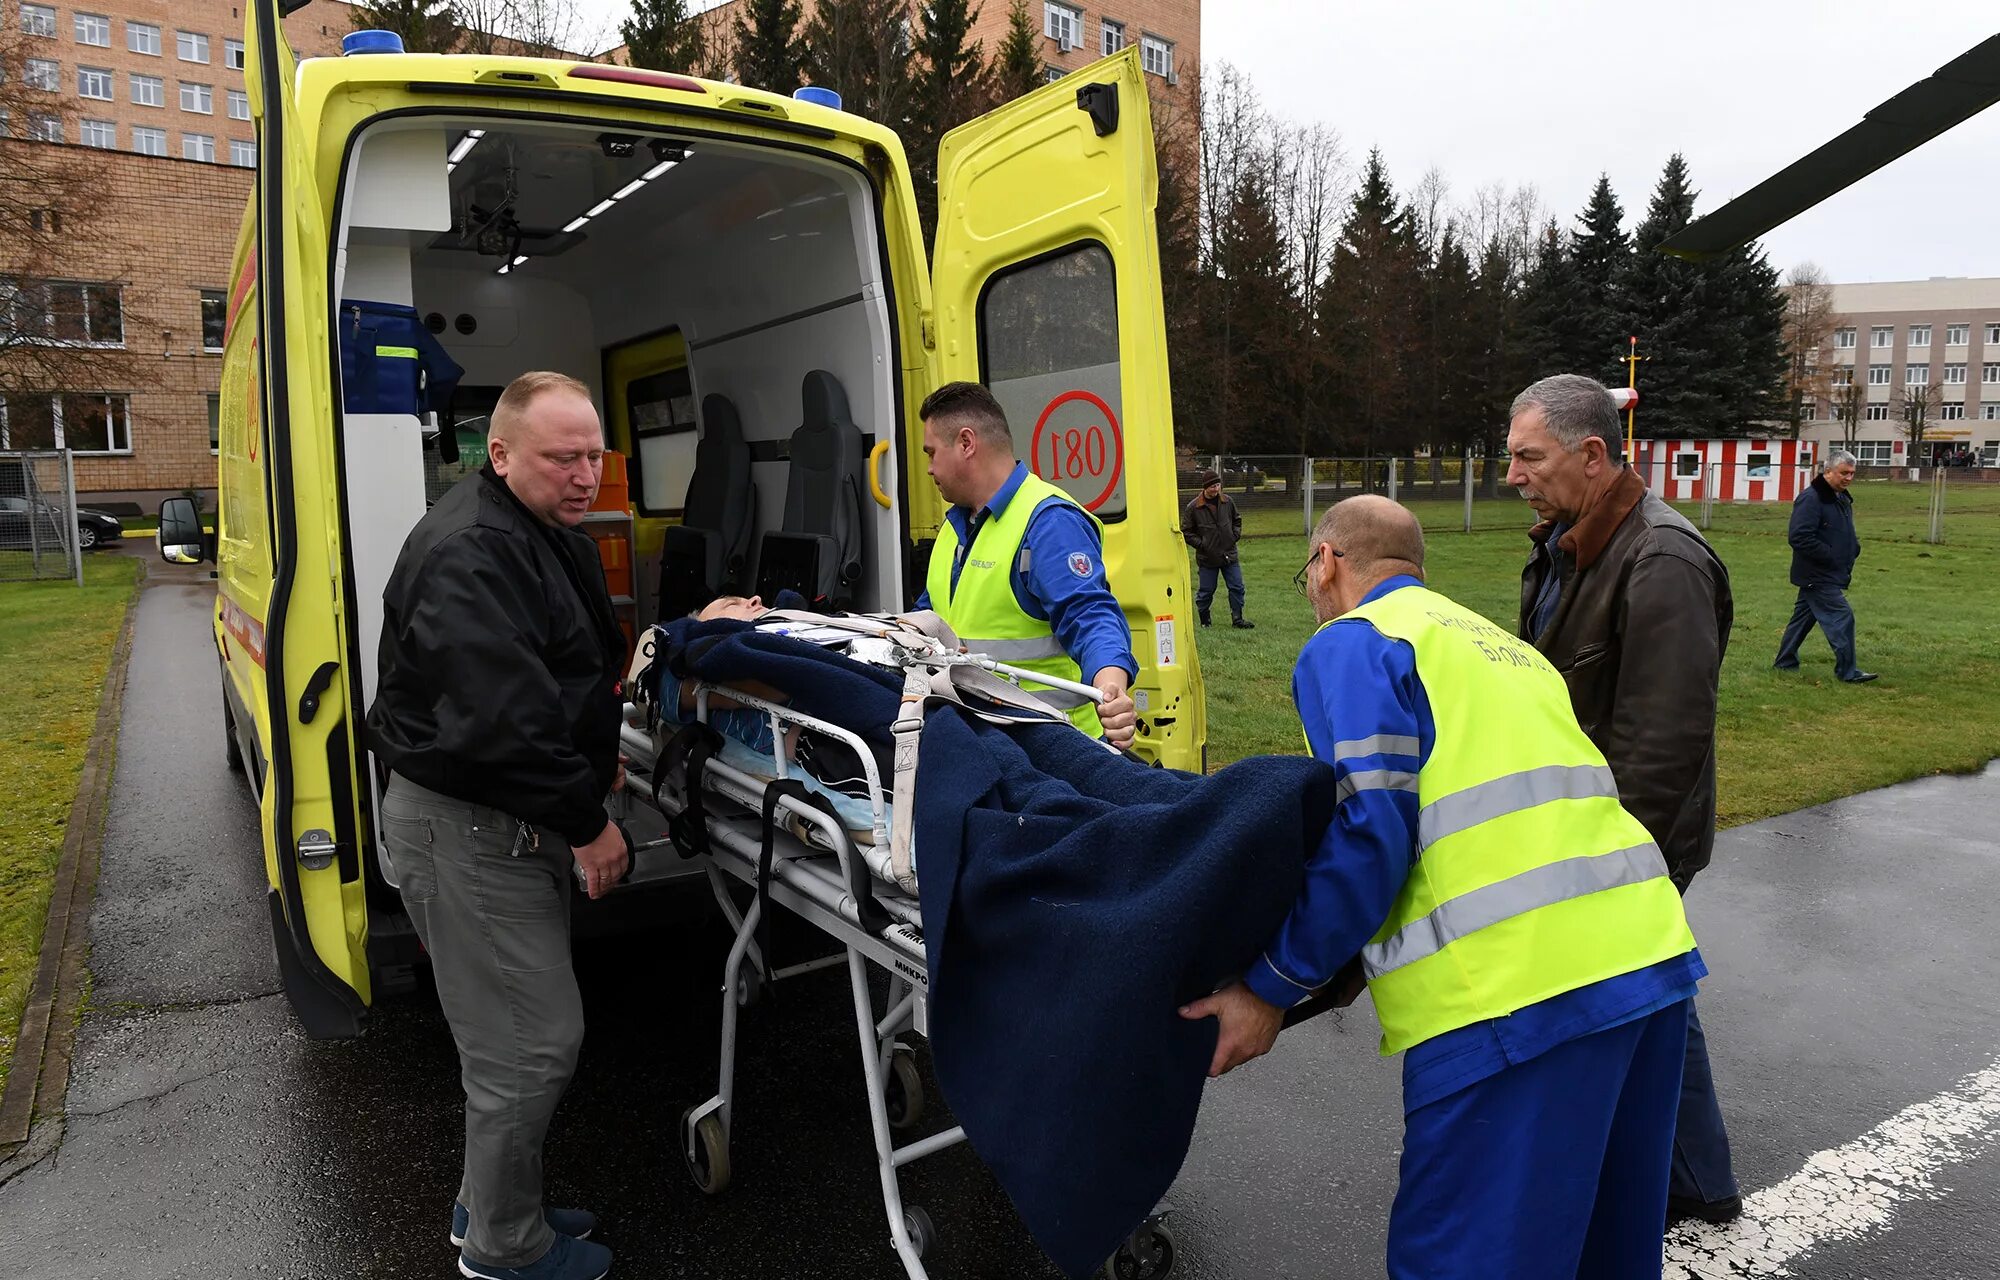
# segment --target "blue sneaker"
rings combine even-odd
[[[461,1254],[458,1265],[461,1275],[471,1280],[600,1280],[609,1273],[612,1252],[602,1245],[557,1233],[551,1248],[538,1260],[524,1267],[510,1268],[475,1262]]]
[[[576,1209],[545,1208],[544,1216],[550,1227],[559,1234],[570,1236],[580,1240],[589,1238],[598,1223],[595,1216],[588,1211]],[[450,1243],[454,1246],[463,1248],[469,1228],[469,1215],[464,1205],[454,1202]]]

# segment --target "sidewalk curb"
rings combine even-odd
[[[14,1060],[0,1105],[0,1149],[8,1157],[0,1169],[0,1182],[14,1172],[16,1148],[28,1140],[38,1111],[44,1118],[58,1113],[66,1097],[70,1059],[85,976],[89,908],[93,901],[116,754],[116,742],[135,626],[137,601],[151,578],[143,572],[128,601],[106,677],[93,730],[68,818],[41,944],[35,978],[17,1035]]]

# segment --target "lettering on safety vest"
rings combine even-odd
[[[1427,611],[1426,616],[1441,628],[1467,633],[1473,644],[1489,662],[1519,668],[1533,668],[1539,664],[1538,655],[1510,632],[1481,620],[1456,616],[1436,611]]]

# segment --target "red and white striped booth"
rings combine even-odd
[[[1712,487],[1714,500],[1728,502],[1791,502],[1811,480],[1816,448],[1815,442],[1777,439],[1696,439],[1666,440],[1636,439],[1633,463],[1650,488],[1668,501],[1701,501]]]

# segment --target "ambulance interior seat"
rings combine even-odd
[[[802,424],[791,436],[783,523],[779,531],[765,533],[759,546],[758,593],[770,601],[783,589],[795,590],[819,607],[848,608],[861,584],[863,559],[862,495],[865,487],[866,443],[862,432],[852,420],[846,390],[831,372],[817,369],[806,374],[801,386]]]
[[[751,454],[734,404],[721,394],[710,394],[703,399],[699,434],[681,525],[666,528],[661,565],[659,596],[660,619],[671,619],[701,608],[720,595],[739,589],[749,576],[747,559],[756,522],[757,498],[751,467]]]

